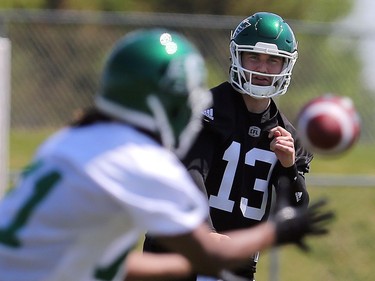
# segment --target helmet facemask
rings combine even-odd
[[[255,46],[249,45],[238,45],[232,40],[230,44],[231,60],[230,80],[240,93],[249,95],[255,98],[270,98],[276,96],[285,94],[290,83],[292,71],[293,68],[297,59],[297,52],[291,53],[285,51],[279,50],[276,45],[267,43],[258,42]],[[242,52],[250,52],[282,57],[284,61],[283,68],[279,74],[274,74],[264,73],[248,70],[242,66],[241,56]],[[253,75],[270,77],[272,82],[269,86],[265,86],[255,85],[251,83]]]

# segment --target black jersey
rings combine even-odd
[[[202,176],[208,199],[211,219],[214,227],[218,232],[252,226],[268,218],[270,211],[272,192],[272,186],[275,182],[276,176],[284,169],[279,162],[274,152],[270,151],[270,142],[273,140],[268,138],[269,130],[277,126],[283,127],[291,133],[295,141],[296,157],[296,165],[299,172],[304,173],[308,172],[312,155],[302,147],[297,137],[295,128],[279,110],[273,100],[265,112],[259,114],[249,113],[241,95],[233,89],[230,83],[226,82],[212,89],[213,97],[213,106],[204,112],[204,127],[194,145],[184,160],[185,164],[189,170],[199,172]]]

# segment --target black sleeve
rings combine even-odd
[[[306,208],[309,203],[309,195],[306,186],[304,174],[298,171],[296,164],[288,168],[283,168],[279,162],[278,167],[275,171],[272,182],[275,187],[276,196],[276,203],[279,204],[279,199],[282,198],[284,206],[286,204],[286,200],[288,205],[295,207],[302,207]],[[283,188],[279,188],[279,183],[283,176],[287,178],[290,185],[289,189]]]
[[[295,198],[293,202],[294,206],[308,207],[309,201],[309,195],[307,190],[305,178],[305,174],[310,171],[310,165],[313,158],[313,154],[302,146],[301,142],[297,134],[294,136],[295,140],[296,156],[296,160],[295,165],[285,170],[287,174],[292,181],[292,186],[294,193]]]
[[[198,187],[206,196],[206,197],[208,196],[207,193],[203,179],[202,175],[195,169],[190,169],[189,172],[194,181]],[[211,229],[212,232],[216,232],[216,231],[213,225],[210,215],[208,215],[208,217],[206,220],[206,222]]]
[[[276,184],[276,194],[277,192],[277,184],[280,177],[284,175],[288,177],[291,183],[291,191],[289,196],[290,204],[296,207],[307,207],[309,203],[309,196],[306,185],[305,177],[305,173],[308,173],[310,170],[310,164],[313,158],[313,154],[309,151],[303,146],[296,130],[286,117],[281,113],[280,114],[279,124],[283,125],[292,135],[294,139],[295,155],[295,165],[288,168],[281,167],[281,166],[277,169],[278,173],[276,176],[274,183]]]
[[[203,183],[206,179],[213,159],[214,151],[216,146],[215,141],[217,139],[216,134],[209,126],[209,124],[206,124],[201,131],[192,146],[189,150],[187,154],[182,161],[182,162],[188,170],[197,170],[202,177]]]
[[[215,144],[213,140],[218,139],[214,137],[215,133],[206,127],[201,131],[194,144],[185,157],[182,161],[186,167],[197,186],[207,198],[207,193],[205,185],[205,181],[207,177],[212,160],[214,154]],[[215,232],[212,221],[210,217],[207,217],[207,222],[211,229]]]
[[[291,186],[292,192],[290,200],[292,206],[299,207],[307,207],[309,203],[309,195],[307,190],[306,185],[304,174],[304,173],[298,171],[297,165],[293,165],[293,166],[284,169],[285,171],[286,176],[288,177],[291,182]]]

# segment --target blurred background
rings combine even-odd
[[[277,100],[283,112],[294,122],[301,106],[310,99],[328,93],[351,97],[360,114],[362,122],[362,133],[358,144],[347,153],[334,158],[317,155],[307,178],[312,199],[322,196],[328,197],[337,213],[330,236],[309,242],[313,251],[304,253],[293,247],[262,253],[256,281],[333,280],[374,280],[375,269],[372,265],[375,260],[375,246],[373,242],[375,235],[375,152],[375,37],[375,0],[313,0],[309,1],[289,0],[280,1],[272,0],[257,1],[193,0],[189,1],[149,0],[0,0],[0,36],[11,42],[10,85],[9,106],[0,109],[10,115],[5,126],[9,133],[1,140],[7,149],[1,156],[6,159],[6,184],[11,185],[20,171],[30,160],[34,150],[51,132],[68,123],[79,109],[90,105],[91,96],[95,94],[106,55],[115,42],[126,33],[138,28],[164,27],[181,32],[194,42],[204,54],[209,70],[209,86],[213,86],[227,79],[229,64],[229,42],[230,32],[244,18],[256,12],[267,11],[279,14],[290,24],[297,38],[299,55],[288,93]],[[6,76],[6,71],[0,68],[0,75]]]

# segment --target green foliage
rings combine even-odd
[[[81,10],[115,11],[125,11],[138,10],[153,11],[147,8],[148,5],[143,5],[134,0],[123,1],[115,0],[87,0],[83,1],[69,0],[64,1],[64,9]],[[49,0],[45,0],[46,3]]]
[[[236,1],[236,5],[233,5],[233,2],[228,1],[228,7],[231,11],[232,14],[247,15],[260,11],[268,11],[276,13],[287,19],[293,19],[317,21],[330,22],[341,16],[346,14],[349,11],[353,1],[349,0],[315,0],[311,1],[287,0],[282,1],[276,0],[266,0],[262,1],[248,0],[246,1]]]
[[[176,1],[164,0],[82,0],[78,1],[74,0],[3,0],[0,4],[0,8],[53,8],[79,10],[125,11],[159,12],[162,13],[183,13],[206,14],[231,15],[241,15],[246,16],[259,11],[268,11],[277,13],[286,18],[294,19],[330,22],[346,14],[350,10],[353,0],[315,0],[302,2],[299,0],[265,0],[261,1],[251,0],[238,0],[234,1],[220,0],[196,0],[184,1],[180,0]]]
[[[2,0],[0,3],[0,8],[12,8],[17,9],[29,9],[42,8],[43,6],[43,0]]]

